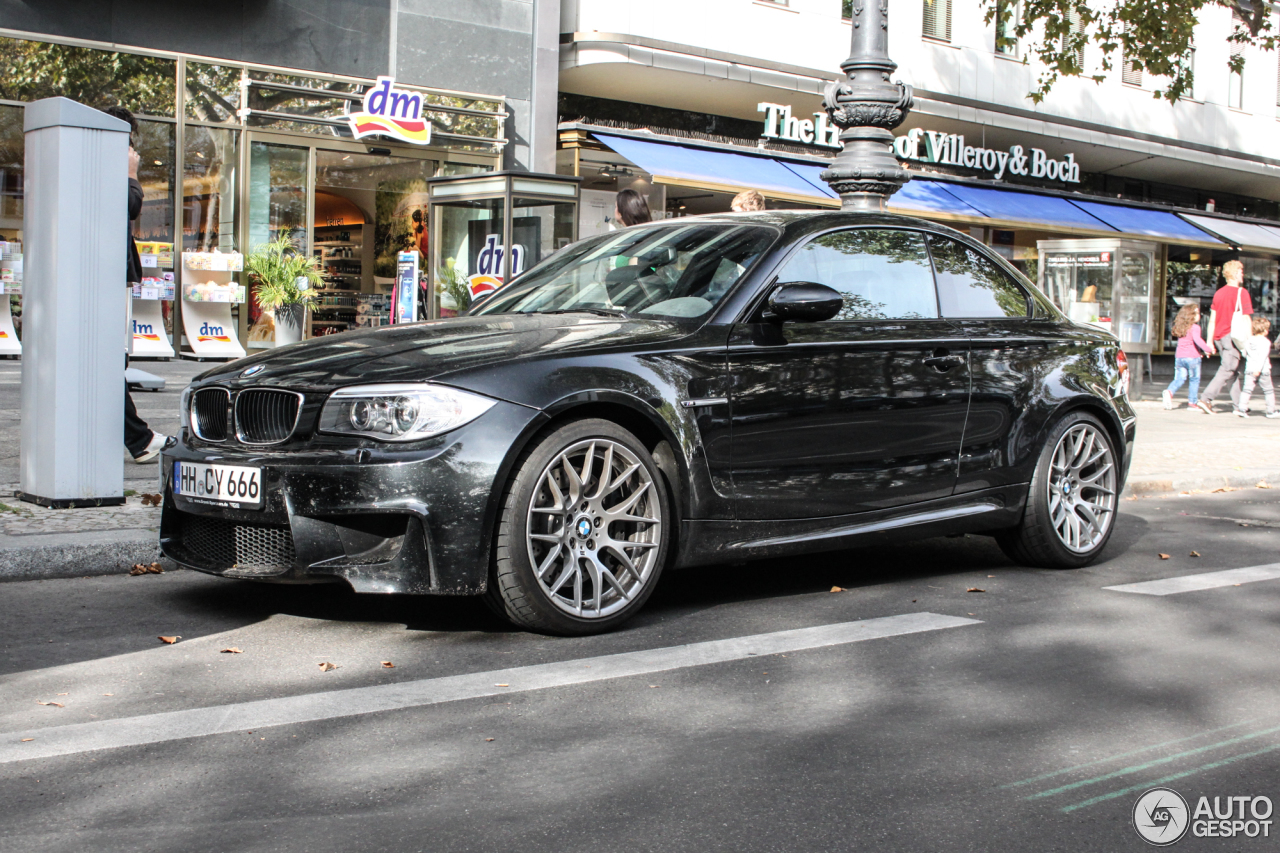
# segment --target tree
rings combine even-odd
[[[1271,4],[1262,0],[1108,0],[1107,4],[1086,0],[984,0],[986,22],[997,21],[998,42],[1007,45],[1019,40],[1024,46],[1024,61],[1033,57],[1045,67],[1029,97],[1039,104],[1060,77],[1083,77],[1097,81],[1104,79],[1102,74],[1086,74],[1083,61],[1085,45],[1092,44],[1102,51],[1101,71],[1111,71],[1118,55],[1127,66],[1167,80],[1153,95],[1174,102],[1190,93],[1195,73],[1188,59],[1193,49],[1193,33],[1200,10],[1211,5],[1232,9],[1234,28],[1227,41],[1235,47],[1254,45],[1266,50],[1275,50],[1277,39]],[[1244,61],[1242,50],[1233,50],[1229,65],[1231,72],[1242,73]]]

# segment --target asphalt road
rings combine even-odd
[[[1012,567],[989,539],[969,537],[668,575],[642,616],[615,635],[561,640],[511,631],[473,600],[354,596],[336,587],[272,587],[187,573],[3,584],[0,589],[0,850],[8,851],[820,851],[1116,851],[1148,849],[1130,823],[1137,796],[1163,779],[1195,808],[1199,797],[1280,796],[1280,583],[1232,576],[1225,586],[1158,596],[1104,587],[1277,563],[1280,492],[1251,489],[1221,494],[1127,500],[1104,561],[1088,569],[1058,573]],[[1276,850],[1272,838],[1182,838],[1177,850]]]

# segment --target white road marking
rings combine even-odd
[[[1158,580],[1104,587],[1107,590],[1148,595],[1162,596],[1236,585],[1267,580],[1280,579],[1280,563],[1266,565],[1162,579]]]
[[[981,624],[979,620],[923,612],[814,627],[501,670],[341,690],[7,733],[0,736],[0,764],[284,725],[344,717],[635,676],[683,668],[963,626]]]

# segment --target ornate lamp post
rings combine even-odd
[[[913,103],[912,88],[900,82],[890,82],[890,75],[899,66],[887,56],[888,0],[852,0],[852,55],[840,66],[847,79],[834,81],[826,87],[823,104],[833,123],[841,128],[842,150],[833,164],[820,175],[842,199],[842,208],[848,210],[884,210],[887,198],[911,178],[894,156],[892,130],[904,121]]]

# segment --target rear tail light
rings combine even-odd
[[[1128,396],[1130,375],[1127,356],[1123,350],[1117,350],[1117,356],[1118,378],[1121,392]]]

